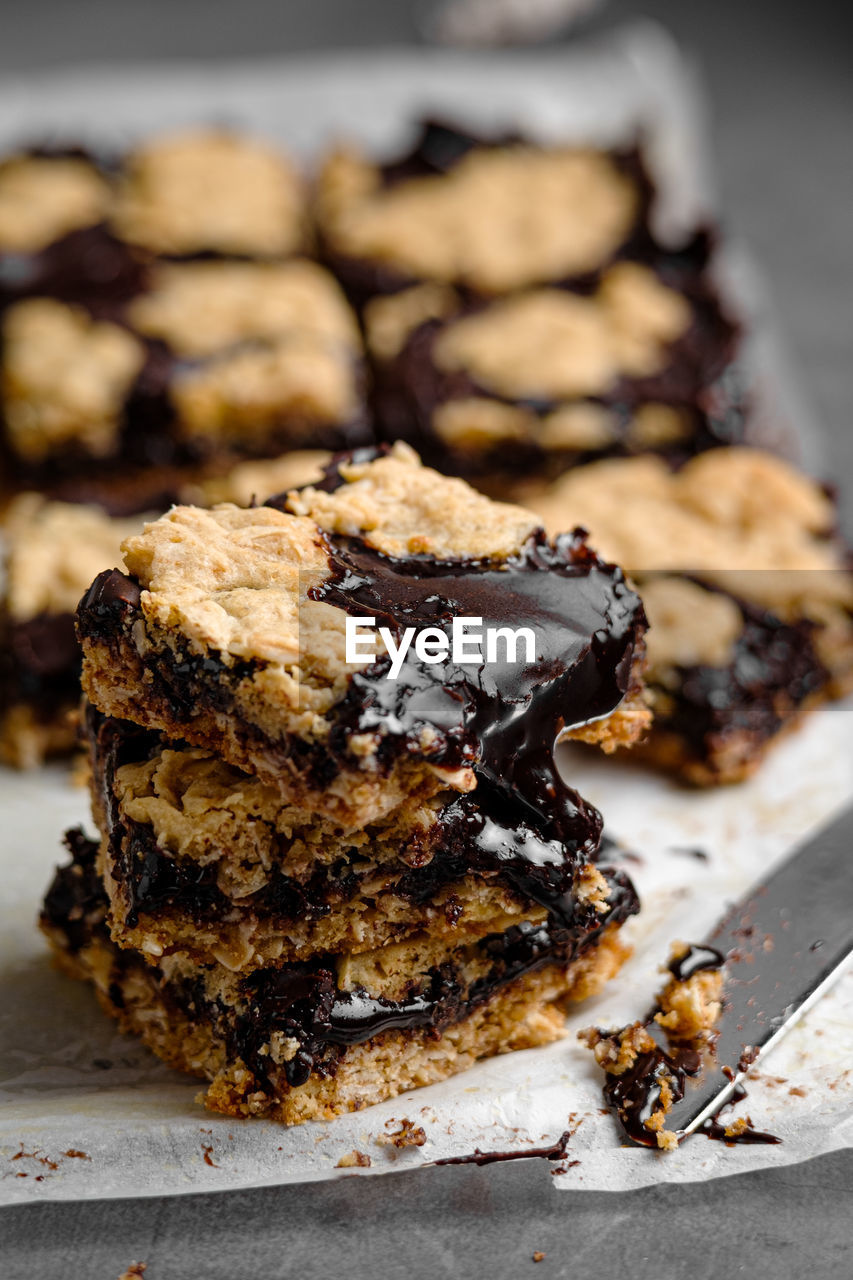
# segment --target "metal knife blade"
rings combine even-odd
[[[680,1140],[696,1131],[730,1099],[750,1066],[766,1056],[796,1021],[825,993],[847,967],[853,955],[853,808],[848,809],[793,853],[778,870],[753,889],[731,909],[705,941],[724,955],[724,1008],[715,1029],[719,1032],[713,1059],[696,1079],[687,1080],[684,1095],[667,1114],[666,1125]]]

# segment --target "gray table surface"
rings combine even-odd
[[[781,1170],[722,1179],[705,1185],[663,1186],[625,1194],[554,1192],[541,1162],[428,1170],[397,1177],[214,1195],[22,1207],[0,1212],[0,1280],[114,1280],[132,1259],[148,1262],[147,1280],[251,1280],[255,1277],[421,1277],[449,1275],[513,1277],[529,1273],[534,1250],[547,1254],[535,1276],[630,1275],[635,1280],[738,1275],[826,1278],[849,1274],[853,1231],[853,1152],[843,1152]],[[661,18],[701,60],[713,104],[716,149],[728,222],[746,239],[772,284],[780,321],[826,431],[827,474],[853,494],[853,362],[849,348],[853,270],[851,246],[853,86],[850,64],[851,9],[837,0],[798,4],[776,0],[614,0],[611,16],[642,12]],[[405,0],[32,0],[0,0],[0,73],[79,61],[198,56],[212,58],[416,40],[413,5]],[[849,528],[853,504],[844,505]]]

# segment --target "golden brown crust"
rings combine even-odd
[[[621,377],[646,377],[660,371],[669,359],[668,347],[690,324],[691,310],[684,297],[661,284],[652,271],[636,264],[623,263],[608,269],[596,293],[588,297],[556,289],[540,289],[493,302],[484,310],[446,324],[436,340],[432,353],[438,369],[449,373],[464,371],[486,390],[511,399],[568,400],[605,393]]]
[[[53,452],[70,446],[94,457],[109,455],[117,449],[125,400],[146,358],[142,344],[123,328],[110,322],[94,320],[82,310],[43,297],[17,303],[7,310],[3,325],[2,391],[7,439],[14,453],[28,461],[43,461]]]
[[[192,130],[151,140],[132,152],[126,162],[127,174],[117,196],[113,224],[122,237],[157,254],[182,255],[204,251],[262,257],[282,257],[302,250],[306,236],[303,185],[288,159],[259,139],[216,130]]]
[[[186,483],[181,491],[180,500],[182,504],[210,507],[222,503],[231,503],[243,507],[259,505],[272,497],[309,483],[315,483],[322,478],[323,471],[332,456],[325,450],[298,450],[275,458],[239,463],[223,473],[201,475]]]
[[[715,449],[692,460],[675,473],[662,460],[650,457],[600,462],[567,474],[546,490],[526,499],[552,533],[581,524],[590,531],[593,546],[633,574],[666,571],[697,574],[785,617],[822,617],[834,608],[853,606],[853,579],[846,570],[843,548],[833,533],[836,517],[833,505],[820,486],[778,457],[745,447]]]
[[[302,259],[283,263],[228,262],[208,261],[159,265],[153,272],[149,288],[133,300],[127,312],[131,325],[148,336],[163,339],[180,358],[208,358],[235,344],[292,333],[310,336],[344,352],[359,353],[360,343],[356,321],[333,277],[319,265]]]
[[[35,493],[25,493],[17,496],[6,510],[2,526],[5,543],[5,611],[12,621],[22,621],[43,614],[73,613],[86,589],[101,570],[121,566],[121,542],[139,530],[143,519],[114,519],[95,507],[50,501]]]
[[[316,212],[323,238],[336,253],[380,263],[417,279],[464,283],[484,293],[497,293],[586,273],[604,265],[628,236],[638,212],[637,188],[606,154],[592,151],[520,145],[473,149],[445,174],[405,180],[383,188],[379,171],[355,150],[338,150],[328,157],[320,174]]]
[[[85,160],[72,157],[43,157],[23,154],[11,156],[0,165],[0,253],[36,253],[72,231],[99,223],[108,211],[111,199],[110,187],[93,165]]]

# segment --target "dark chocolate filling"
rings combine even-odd
[[[492,967],[464,992],[451,964],[429,972],[426,983],[398,1001],[372,996],[360,988],[341,992],[335,983],[333,958],[320,956],[307,963],[262,970],[240,980],[241,1010],[208,999],[203,979],[161,982],[162,995],[190,1017],[208,1019],[226,1042],[230,1057],[241,1058],[261,1082],[268,1083],[272,1067],[265,1049],[275,1031],[298,1042],[298,1052],[281,1068],[289,1086],[303,1084],[312,1073],[331,1074],[343,1050],[389,1030],[426,1030],[438,1037],[446,1027],[468,1015],[508,983],[551,963],[566,963],[589,948],[608,924],[620,922],[637,910],[636,894],[624,873],[615,872],[609,912],[594,935],[553,925],[534,926],[523,924],[484,939],[477,947]],[[64,934],[71,952],[78,951],[95,937],[108,938],[104,921],[107,905],[96,869],[97,845],[77,830],[66,835],[73,862],[57,871],[42,908],[43,924]],[[133,962],[133,953],[116,952],[117,974]],[[111,999],[121,1008],[121,992],[116,981]],[[149,976],[158,973],[146,966]]]
[[[815,625],[806,620],[787,623],[758,606],[735,600],[744,617],[744,629],[736,640],[733,661],[723,668],[705,665],[676,668],[677,682],[665,686],[666,710],[655,716],[655,726],[683,739],[690,758],[713,765],[714,757],[730,738],[745,736],[749,750],[757,750],[777,733],[805,701],[826,686],[830,676],[817,655],[814,644]]]
[[[76,706],[80,696],[80,676],[81,654],[74,630],[74,615],[70,613],[53,614],[45,612],[28,619],[17,622],[6,615],[0,618],[0,713],[15,705],[26,704],[39,720],[46,721],[55,717],[59,712]]]

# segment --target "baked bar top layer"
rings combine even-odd
[[[444,373],[465,372],[486,392],[512,399],[560,400],[606,392],[623,377],[643,378],[658,373],[669,359],[668,346],[684,333],[691,320],[691,306],[681,294],[663,285],[649,268],[634,263],[622,263],[607,269],[595,294],[585,296],[558,289],[531,290],[491,304],[483,310],[451,322],[440,332],[432,352],[437,368]]]
[[[426,764],[457,790],[471,790],[482,767],[508,792],[525,777],[537,809],[552,810],[549,787],[559,787],[550,752],[559,734],[581,733],[607,746],[612,739],[632,740],[646,723],[637,701],[644,623],[641,606],[618,569],[599,560],[579,537],[548,541],[529,512],[483,498],[463,483],[424,469],[410,450],[403,448],[341,457],[320,485],[296,491],[262,508],[176,508],[123,545],[128,574],[101,577],[81,605],[79,624],[87,661],[83,682],[94,705],[111,715],[133,702],[132,718],[175,737],[213,747],[237,766],[278,778],[258,754],[248,763],[234,736],[197,717],[208,708],[279,749],[288,735],[323,753],[328,782],[342,770],[380,774],[399,762]],[[450,651],[454,617],[480,618],[483,631],[525,625],[532,631],[534,659],[504,636],[491,659],[421,661],[411,646],[393,674],[389,650],[380,643],[374,661],[345,662],[346,616],[378,619],[395,647],[406,628],[432,628]],[[112,674],[103,650],[111,643],[123,648]],[[170,701],[155,682],[169,680]]]
[[[298,450],[275,458],[239,463],[225,472],[202,475],[187,482],[182,488],[180,503],[186,505],[212,506],[222,503],[231,503],[243,507],[258,505],[270,498],[294,488],[320,481],[331,456],[327,450]]]
[[[45,467],[54,459],[82,466],[89,460],[183,464],[219,451],[248,455],[268,453],[292,443],[361,443],[366,436],[361,338],[353,315],[336,281],[321,266],[300,258],[284,262],[234,262],[211,260],[162,264],[149,270],[145,284],[127,301],[116,302],[103,319],[83,306],[48,297],[28,298],[10,304],[3,318],[1,377],[7,445],[22,463]]]
[[[217,130],[192,130],[152,140],[130,152],[125,161],[125,174],[117,192],[112,222],[122,237],[156,254],[177,256],[208,252],[230,255],[281,257],[301,250],[305,236],[304,184],[287,158],[262,140]]]
[[[406,278],[458,282],[486,294],[587,275],[613,258],[644,217],[649,192],[640,174],[621,155],[588,149],[540,146],[511,138],[492,145],[445,126],[428,125],[409,157],[383,168],[354,148],[337,150],[327,158],[319,178],[316,213],[322,235],[331,253],[378,264]]]
[[[73,231],[100,223],[109,209],[111,194],[109,184],[94,164],[82,156],[70,155],[53,156],[22,153],[8,157],[0,165],[0,253],[30,254],[38,252]]]
[[[596,547],[634,574],[664,571],[698,575],[745,600],[773,611],[783,618],[825,619],[832,611],[853,606],[853,577],[849,574],[847,553],[836,533],[836,507],[821,486],[780,458],[744,447],[714,449],[674,472],[660,459],[649,457],[601,462],[565,475],[550,488],[527,499],[551,533],[580,525],[588,529]],[[727,631],[729,623],[720,608],[713,625]]]

